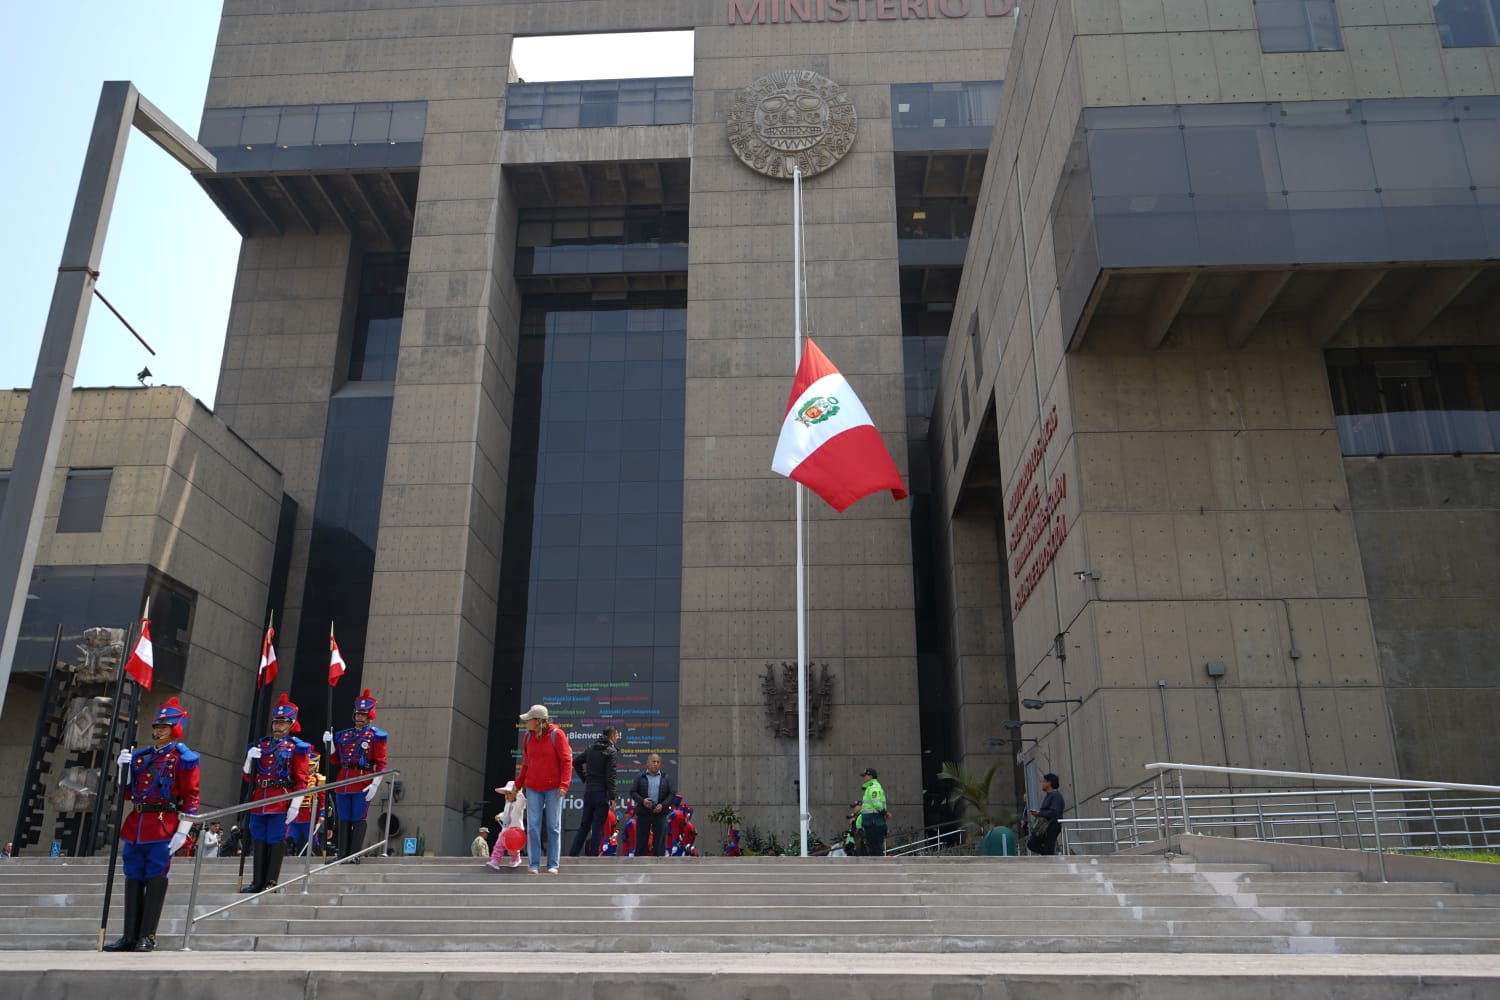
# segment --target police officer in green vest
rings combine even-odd
[[[887,829],[887,797],[878,779],[877,770],[868,766],[861,774],[863,795],[858,807],[859,813],[855,826],[862,832],[863,856],[884,857],[884,841]]]

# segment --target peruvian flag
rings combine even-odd
[[[146,690],[151,690],[154,667],[152,642],[149,629],[149,619],[142,619],[140,636],[126,663],[124,668],[128,675]]]
[[[871,494],[887,488],[898,501],[908,495],[897,469],[869,415],[843,375],[809,338],[796,374],[772,466],[774,471],[805,485],[839,512]]]
[[[329,686],[335,686],[346,671],[346,665],[333,634],[332,626],[330,632],[330,645],[331,653],[328,680]]]
[[[268,625],[264,638],[257,681],[257,687],[269,687],[275,680],[278,670],[277,656],[273,645],[274,629]]]

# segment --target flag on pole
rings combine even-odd
[[[151,689],[154,669],[153,650],[149,627],[149,619],[142,619],[140,636],[124,667],[126,673],[142,687],[147,690]]]
[[[268,625],[264,638],[257,681],[257,687],[270,687],[277,675],[278,669],[277,655],[273,645],[274,629]]]
[[[805,485],[840,512],[870,494],[889,488],[897,501],[908,495],[897,469],[869,415],[843,375],[809,338],[805,344],[790,396],[772,466],[774,471]]]
[[[328,680],[329,686],[335,686],[346,671],[346,666],[331,628],[330,633],[330,645],[331,653]]]

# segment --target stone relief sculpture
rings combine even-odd
[[[780,679],[773,664],[767,663],[762,685],[766,703],[768,725],[777,737],[795,738],[797,734],[797,664],[782,662]],[[809,664],[807,728],[809,739],[820,739],[826,734],[831,722],[832,694],[832,677],[827,662],[817,665]]]
[[[811,70],[782,70],[758,78],[737,96],[728,118],[728,140],[735,153],[750,169],[773,178],[792,178],[794,164],[805,179],[833,167],[853,146],[858,121],[849,93],[829,79]]]

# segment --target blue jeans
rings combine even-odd
[[[540,868],[541,838],[544,827],[546,832],[546,867],[558,867],[561,850],[562,811],[558,788],[544,791],[525,789],[528,860],[529,868]]]

